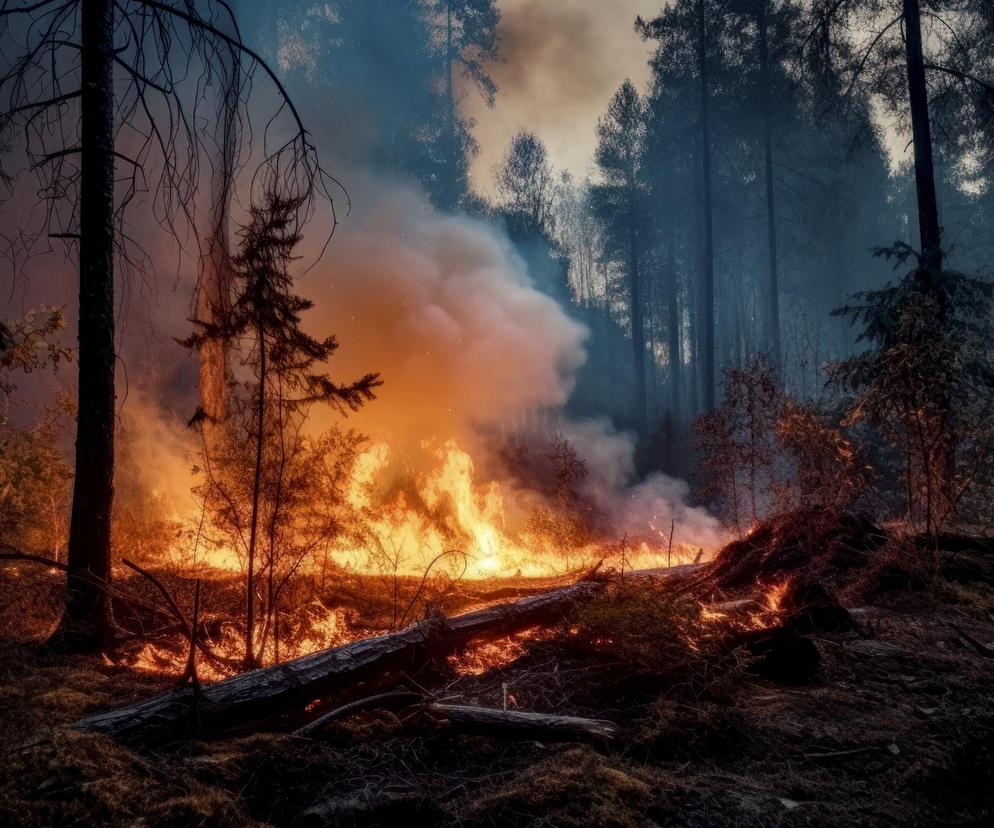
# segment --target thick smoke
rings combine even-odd
[[[315,333],[332,330],[342,344],[331,365],[336,379],[345,380],[372,370],[381,372],[384,383],[378,399],[354,416],[357,426],[377,437],[388,436],[394,440],[467,439],[476,428],[506,425],[537,409],[564,405],[572,389],[575,375],[585,359],[585,327],[570,318],[554,300],[532,287],[523,262],[505,237],[483,222],[436,213],[413,189],[367,183],[351,195],[360,208],[343,224],[323,260],[302,280],[301,289],[317,305],[307,318]]]
[[[303,279],[302,290],[317,303],[308,320],[315,333],[335,332],[342,344],[331,365],[334,378],[342,382],[371,370],[381,371],[384,384],[377,399],[354,416],[353,424],[374,438],[402,445],[410,462],[420,447],[454,439],[479,462],[493,446],[480,435],[522,424],[532,413],[564,406],[585,357],[586,330],[555,301],[532,285],[523,262],[507,239],[495,227],[470,219],[439,214],[412,188],[366,181],[352,199],[364,206],[344,223],[324,259]],[[704,510],[688,507],[688,484],[657,473],[636,483],[634,435],[617,432],[607,420],[565,420],[556,426],[587,464],[588,473],[581,485],[585,501],[594,504],[607,532],[616,537],[668,539],[671,522],[675,520],[674,543],[712,548],[722,542],[720,524]],[[326,413],[317,419],[321,428],[334,422]]]
[[[672,527],[674,546],[684,545],[713,549],[724,543],[725,534],[718,520],[704,509],[688,506],[689,488],[686,482],[655,472],[636,483],[634,436],[629,433],[619,433],[607,419],[567,421],[561,430],[587,464],[588,474],[581,484],[582,494],[597,507],[597,512],[606,517],[606,528],[613,537],[653,538],[667,545]]]
[[[592,3],[587,0],[501,0],[501,60],[487,67],[500,89],[498,104],[492,109],[470,89],[463,89],[462,109],[476,124],[474,131],[481,148],[473,163],[473,182],[480,188],[490,187],[492,170],[515,133],[525,127],[538,132],[548,147],[555,165],[581,178],[592,161],[596,140],[595,125],[611,96],[627,77],[641,87],[649,74],[648,61],[650,46],[639,41],[632,28],[637,15],[651,17],[659,13],[660,0],[616,0]]]

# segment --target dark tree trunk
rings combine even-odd
[[[202,260],[193,311],[197,319],[217,325],[229,314],[233,276],[230,245],[229,219],[233,182],[235,176],[240,63],[238,53],[233,48],[222,71],[227,79],[219,104],[219,119],[216,132],[218,155],[211,171],[210,186],[210,202],[207,212],[207,223],[203,235],[206,250]],[[226,419],[228,411],[227,399],[230,374],[229,344],[225,338],[210,337],[199,347],[199,379],[200,405],[207,417],[203,426],[207,451],[211,450],[216,442],[218,425]]]
[[[715,302],[711,162],[709,95],[709,77],[707,51],[707,36],[704,3],[698,0],[698,66],[700,77],[700,134],[702,174],[702,217],[703,223],[702,268],[703,294],[701,304],[702,328],[702,361],[703,401],[704,411],[710,411],[715,407],[716,385],[715,320]]]
[[[639,253],[638,234],[635,224],[637,220],[634,193],[635,182],[631,180],[628,184],[629,191],[628,200],[629,213],[628,220],[628,257],[629,299],[632,330],[633,362],[636,379],[636,402],[637,410],[636,423],[642,434],[647,432],[648,424],[645,352],[645,324],[643,316],[643,305]]]
[[[445,172],[447,180],[442,183],[441,206],[445,209],[452,210],[456,208],[458,202],[459,154],[456,123],[457,117],[457,106],[455,94],[453,74],[455,58],[453,50],[453,27],[452,0],[446,0],[446,30],[445,63],[447,110],[446,138],[447,144],[444,161],[446,168]]]
[[[668,320],[668,351],[670,370],[672,416],[675,422],[679,421],[681,405],[682,359],[682,335],[680,315],[679,288],[672,236],[667,243],[667,264],[668,292],[667,302]]]
[[[258,328],[259,368],[259,387],[256,405],[256,440],[249,541],[247,553],[245,658],[245,668],[250,669],[257,665],[254,642],[255,614],[256,597],[255,592],[255,565],[261,492],[261,483],[264,443],[265,415],[265,388],[267,368],[266,341],[263,327],[260,321]]]
[[[921,250],[925,267],[934,275],[940,274],[942,267],[942,255],[934,169],[932,140],[923,54],[919,4],[918,0],[903,0],[909,102],[912,125],[915,165],[915,173]]]
[[[909,105],[912,124],[914,150],[916,189],[922,265],[917,275],[924,291],[932,295],[939,309],[938,328],[944,328],[946,324],[946,295],[939,280],[942,270],[941,230],[939,221],[927,87],[923,54],[919,0],[903,0]],[[948,385],[940,383],[933,389],[934,399],[939,411],[940,455],[938,459],[940,489],[947,502],[953,502],[953,486],[955,475],[955,438],[952,432],[950,395]]]
[[[79,212],[79,315],[78,406],[75,474],[68,549],[68,571],[65,613],[55,638],[64,649],[77,652],[98,650],[109,642],[112,624],[108,589],[111,576],[111,515],[113,496],[115,395],[114,286],[114,125],[113,54],[114,8],[113,0],[82,0],[81,51],[81,166]]]
[[[778,264],[773,164],[771,109],[771,88],[768,41],[768,0],[760,0],[758,20],[759,36],[759,52],[762,88],[766,202],[767,213],[769,278],[768,287],[768,325],[769,345],[772,357],[779,364],[781,355]]]

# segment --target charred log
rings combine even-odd
[[[198,695],[187,687],[77,722],[78,729],[103,733],[120,740],[156,743],[183,738],[195,732],[213,733],[248,721],[306,705],[315,698],[340,691],[357,683],[422,664],[434,656],[450,653],[473,641],[495,639],[529,628],[559,621],[573,602],[590,598],[604,587],[600,582],[582,582],[507,604],[474,611],[447,619],[424,622],[402,630],[311,654],[282,664],[247,672],[201,689]]]

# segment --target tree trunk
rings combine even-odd
[[[932,140],[922,42],[919,0],[903,0],[908,87],[913,136],[917,203],[922,263],[917,275],[925,292],[931,294],[939,310],[937,327],[944,329],[947,322],[946,294],[939,280],[942,271],[943,259],[936,190]],[[952,432],[950,392],[947,383],[940,383],[931,391],[939,412],[939,489],[948,503],[955,501],[953,490],[956,469],[955,437]],[[930,470],[926,466],[923,473],[930,475]],[[923,457],[923,463],[928,464],[928,458]]]
[[[703,404],[705,412],[715,408],[716,388],[715,315],[715,302],[711,162],[709,98],[709,73],[708,69],[706,20],[703,0],[698,1],[698,66],[700,77],[700,132],[702,175],[703,263],[703,293],[701,305],[703,344],[701,357],[703,361]]]
[[[903,0],[909,104],[912,124],[915,165],[915,173],[920,241],[924,265],[935,276],[942,271],[942,255],[934,169],[932,140],[923,54],[919,4],[918,0]]]
[[[667,243],[668,306],[668,348],[670,369],[671,395],[671,408],[674,422],[680,422],[682,369],[682,329],[680,317],[679,288],[673,245],[672,234]]]
[[[69,651],[97,651],[109,642],[112,624],[108,589],[111,576],[111,516],[113,493],[115,406],[114,275],[114,118],[113,57],[114,8],[113,0],[82,0],[81,49],[81,140],[79,222],[79,314],[78,405],[75,474],[67,559],[68,567],[65,610],[57,635],[57,642]]]
[[[628,258],[629,301],[632,332],[633,354],[633,363],[636,381],[637,429],[644,435],[648,430],[648,406],[645,357],[645,324],[643,316],[643,307],[639,252],[634,192],[634,181],[628,181],[628,213]]]
[[[760,0],[758,20],[759,34],[759,52],[762,88],[763,120],[763,130],[768,241],[768,261],[769,271],[768,294],[768,327],[769,345],[773,359],[779,364],[781,356],[778,265],[775,199],[774,189],[771,108],[771,87],[768,42],[768,0]]]
[[[245,656],[245,665],[248,670],[257,664],[254,647],[255,603],[255,564],[261,491],[261,480],[264,444],[265,412],[265,389],[267,366],[264,330],[260,322],[258,329],[259,367],[259,386],[256,411],[257,427],[249,541],[247,555]]]
[[[454,63],[453,44],[452,0],[446,0],[446,53],[445,58],[447,111],[447,149],[445,162],[448,180],[443,184],[443,208],[453,210],[457,205],[457,189],[458,169],[456,123],[456,103],[453,76]]]
[[[193,312],[198,320],[215,324],[227,317],[230,307],[233,272],[230,247],[229,214],[235,175],[240,62],[237,51],[232,49],[223,71],[227,80],[219,104],[219,119],[215,135],[219,152],[211,171],[210,197],[203,237],[207,249],[202,259]],[[199,377],[200,407],[207,416],[204,426],[205,443],[208,452],[216,445],[218,425],[226,419],[228,411],[227,399],[230,370],[229,345],[225,338],[210,337],[199,347]]]

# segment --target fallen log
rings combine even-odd
[[[448,726],[461,732],[505,738],[565,742],[595,742],[610,741],[617,737],[619,730],[615,724],[605,720],[529,712],[485,708],[470,706],[435,703],[428,706],[429,712],[442,716]]]
[[[79,729],[103,733],[122,741],[162,742],[191,735],[217,731],[282,710],[300,707],[319,697],[376,676],[424,662],[433,653],[449,653],[479,637],[498,637],[535,625],[561,614],[570,602],[593,595],[601,586],[588,581],[507,604],[488,608],[447,619],[417,624],[406,629],[314,653],[285,663],[240,674],[204,688],[178,690],[82,720],[74,725]]]
[[[605,587],[605,581],[583,581],[506,604],[492,606],[448,618],[422,622],[401,630],[313,653],[284,663],[243,673],[199,689],[183,688],[81,720],[73,726],[78,729],[106,734],[122,742],[164,743],[196,735],[207,735],[284,711],[302,708],[312,701],[369,680],[421,665],[431,658],[455,652],[474,641],[495,639],[537,626],[557,622],[572,603],[591,598]],[[692,565],[634,573],[631,577],[664,580],[685,576],[696,570]]]

